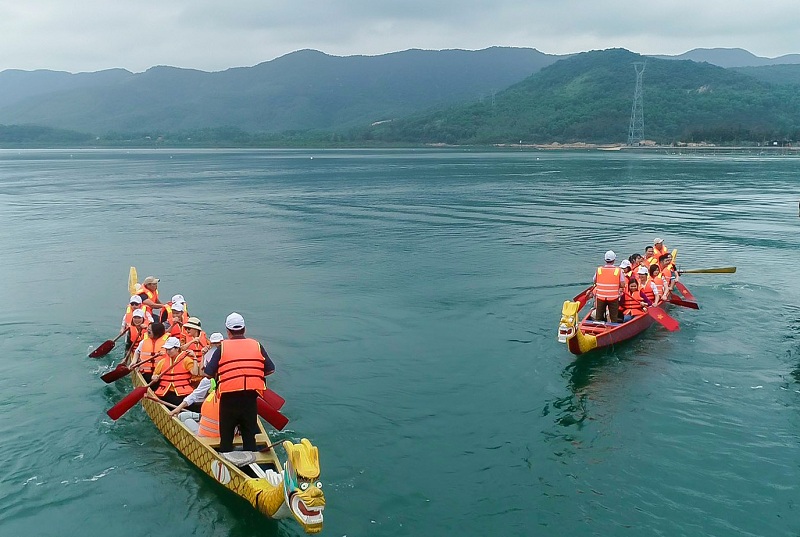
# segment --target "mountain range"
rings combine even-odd
[[[696,49],[679,56],[643,58],[637,55],[622,58],[618,51],[597,51],[575,55],[550,55],[531,48],[495,47],[476,51],[454,50],[410,50],[377,56],[338,57],[311,50],[298,51],[255,66],[211,72],[160,66],[136,74],[119,68],[91,73],[7,70],[0,72],[0,125],[30,125],[83,132],[102,138],[117,133],[174,133],[204,129],[225,128],[252,134],[319,131],[348,134],[352,138],[381,139],[402,125],[425,124],[429,133],[436,131],[420,117],[450,117],[491,106],[495,116],[506,107],[514,108],[509,99],[521,99],[516,106],[531,99],[556,103],[558,95],[575,91],[575,82],[552,80],[552,73],[542,78],[544,71],[562,63],[587,69],[582,86],[614,87],[613,100],[609,92],[589,92],[595,107],[613,105],[599,121],[627,122],[635,77],[630,65],[604,70],[607,79],[585,61],[601,62],[606,55],[623,62],[647,60],[646,93],[651,111],[655,94],[654,66],[673,59],[677,81],[699,66],[714,70],[716,81],[721,71],[740,78],[730,88],[747,86],[747,91],[768,94],[800,82],[800,55],[794,54],[772,59],[758,57],[741,49]],[[515,138],[520,131],[513,123],[535,125],[525,118],[510,118],[508,129],[501,124],[487,127],[489,132]],[[584,131],[575,125],[558,134],[550,125],[533,138],[567,139],[568,131],[577,136]],[[553,111],[535,107],[542,120],[550,121]],[[660,136],[678,136],[676,129],[661,129]],[[425,139],[406,131],[401,140]],[[465,139],[490,141],[469,136]],[[780,128],[788,128],[783,119]]]

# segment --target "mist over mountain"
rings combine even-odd
[[[478,51],[449,50],[439,51],[411,50],[378,56],[337,57],[310,50],[299,51],[255,66],[212,73],[160,66],[135,75],[121,70],[77,75],[49,72],[31,72],[29,80],[20,80],[20,73],[4,71],[0,75],[0,124],[34,124],[101,134],[110,131],[171,130],[231,126],[250,132],[274,132],[311,129],[337,130],[410,114],[430,107],[480,99],[523,79],[560,58],[531,49],[495,47]]]
[[[36,126],[51,129],[54,140],[85,139],[118,140],[171,136],[195,143],[212,143],[221,137],[228,143],[262,143],[265,137],[290,143],[321,139],[389,143],[477,143],[575,141],[624,141],[635,81],[632,61],[646,61],[645,86],[646,136],[662,141],[707,136],[718,139],[793,135],[797,86],[800,81],[800,54],[762,59],[742,49],[695,49],[679,56],[645,57],[621,49],[560,56],[545,54],[533,48],[494,47],[482,50],[410,50],[383,55],[339,57],[304,49],[258,65],[211,72],[158,65],[140,74],[118,69],[87,73],[9,70],[0,72],[0,125]],[[46,141],[48,130],[7,129],[5,139]]]

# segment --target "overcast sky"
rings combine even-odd
[[[49,69],[77,72],[119,67],[139,72],[157,64],[216,71],[232,67],[254,65],[306,47],[334,55],[376,55],[413,48],[474,50],[494,46],[531,47],[552,55],[620,46],[641,54],[679,54],[695,48],[741,47],[759,56],[774,57],[800,51],[800,2],[794,0],[741,1],[737,0],[678,0],[647,2],[588,0],[301,0],[285,1],[263,0],[0,0],[0,69]]]

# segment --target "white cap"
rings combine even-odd
[[[183,303],[173,303],[172,306],[172,310],[174,311],[183,312],[184,310],[184,308]]]
[[[180,347],[180,340],[176,337],[169,337],[163,345],[164,350],[165,349],[169,349],[178,348]]]
[[[616,253],[611,250],[610,250],[606,252],[604,257],[605,261],[610,262],[612,262],[616,260]]]
[[[137,309],[132,312],[132,317],[139,317],[144,318],[145,316],[144,311],[141,309]]]
[[[136,295],[132,295],[130,298],[129,302],[132,303],[142,304],[142,300],[140,296]]]
[[[239,313],[233,312],[226,318],[225,325],[227,329],[234,330],[240,330],[245,328],[245,323],[243,318]]]
[[[209,337],[209,342],[212,343],[217,343],[222,342],[224,338],[222,334],[218,332],[214,332],[216,333],[212,333]]]
[[[631,267],[631,264],[629,260],[625,259],[620,264],[620,268],[627,268]]]
[[[638,274],[647,274],[649,273],[647,268],[644,266],[640,266],[638,270],[637,271]]]
[[[656,244],[663,243],[663,239],[658,237],[654,239],[654,244]]]
[[[183,304],[186,302],[182,294],[177,294],[173,296],[171,300],[173,304],[177,303],[181,303]]]

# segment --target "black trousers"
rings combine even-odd
[[[243,451],[256,451],[256,444],[255,437],[258,431],[257,420],[257,391],[245,390],[221,394],[219,414],[220,442],[219,452],[229,452],[233,450],[234,429],[238,426],[243,442]]]

